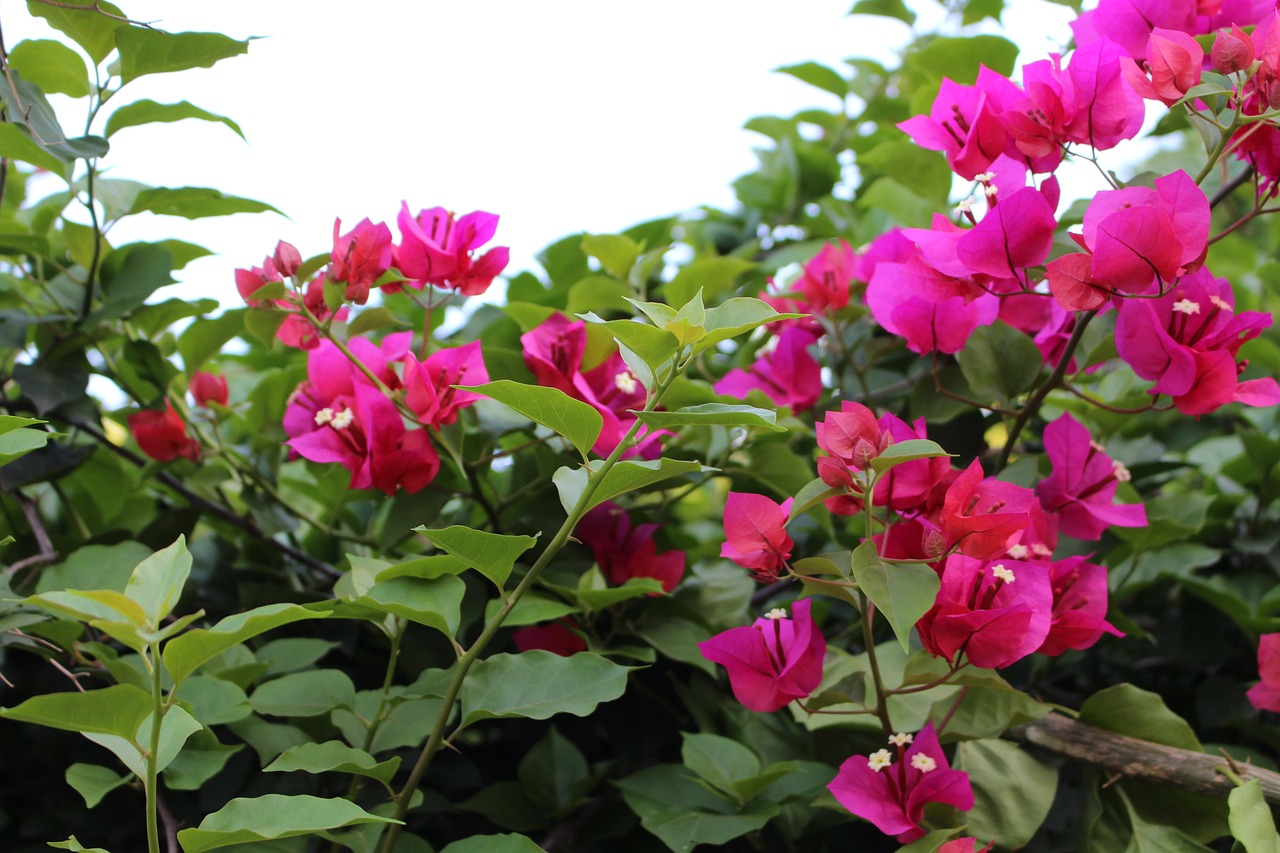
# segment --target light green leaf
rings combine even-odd
[[[845,489],[841,487],[830,487],[820,478],[814,478],[795,494],[794,500],[789,514],[788,523],[810,509],[828,499],[845,493]]]
[[[338,741],[328,741],[323,743],[309,743],[291,747],[263,770],[267,772],[303,771],[308,773],[339,772],[371,777],[389,786],[402,760],[397,756],[381,763],[366,752],[346,745]]]
[[[51,40],[28,40],[20,41],[9,53],[10,64],[26,79],[48,94],[64,94],[74,98],[86,97],[90,92],[90,84],[84,61],[74,50],[59,42]]]
[[[25,162],[43,169],[66,180],[69,172],[68,165],[35,142],[18,124],[3,121],[0,125],[0,157]]]
[[[199,67],[210,67],[220,60],[247,52],[249,41],[238,41],[220,33],[185,32],[171,33],[151,28],[129,27],[116,31],[115,38],[120,57],[120,73],[123,84],[147,74],[172,72]]]
[[[348,335],[354,337],[377,329],[391,327],[404,327],[405,323],[383,305],[364,308],[348,326]]]
[[[585,509],[590,508],[618,496],[679,475],[707,470],[700,463],[683,460],[661,458],[648,461],[624,461],[616,463],[605,475]],[[571,512],[588,480],[588,473],[580,468],[570,468],[566,466],[558,469],[552,477],[567,513]]]
[[[429,581],[407,576],[396,577],[376,584],[364,595],[348,603],[339,601],[335,609],[335,616],[354,615],[358,618],[368,618],[370,614],[394,614],[438,630],[451,639],[459,628],[461,602],[465,592],[465,583],[455,575],[446,575]]]
[[[66,590],[50,592],[29,597],[27,602],[62,615],[92,623],[101,621],[106,623],[123,622],[128,623],[140,629],[146,627],[147,618],[142,606],[122,593],[111,590]]]
[[[871,460],[871,466],[878,475],[899,464],[925,458],[944,457],[949,455],[938,443],[925,439],[910,439],[892,445],[876,457]]]
[[[916,15],[906,4],[903,0],[858,0],[849,14],[864,14],[895,18],[909,25],[915,23]]]
[[[663,294],[671,306],[685,306],[701,291],[709,299],[716,296],[731,286],[738,277],[756,266],[753,262],[733,256],[698,258],[679,270],[674,279],[664,286]]]
[[[172,545],[150,556],[137,565],[131,575],[124,594],[140,605],[146,615],[148,628],[154,631],[172,611],[181,595],[192,566],[192,557],[186,546],[185,537],[181,535]]]
[[[52,434],[44,430],[28,428],[8,430],[0,435],[0,467],[7,465],[30,452],[45,447]]]
[[[455,525],[444,529],[428,529],[422,526],[414,528],[440,549],[477,570],[492,582],[501,591],[512,571],[516,560],[536,544],[538,538],[524,535],[502,535]]]
[[[108,119],[105,130],[105,136],[109,138],[115,133],[126,128],[152,123],[169,123],[191,118],[222,123],[232,130],[243,139],[244,135],[239,125],[229,118],[205,110],[186,101],[169,104],[162,104],[146,98],[116,109]]]
[[[851,566],[855,581],[891,624],[903,651],[907,651],[912,627],[934,604],[940,585],[937,573],[925,564],[889,564],[880,559],[873,542],[868,541],[863,543],[853,552]]]
[[[179,830],[178,839],[185,853],[197,853],[243,843],[308,835],[348,826],[373,822],[394,823],[400,822],[371,814],[348,800],[340,798],[321,798],[305,795],[289,796],[273,794],[254,798],[235,798],[218,811],[205,817],[197,828]]]
[[[129,25],[119,8],[113,4],[104,0],[93,4],[96,8],[85,7],[79,8],[55,7],[36,0],[28,0],[27,7],[30,14],[44,19],[54,28],[64,33],[84,49],[95,63],[102,63],[115,48],[115,31]]]
[[[830,68],[811,61],[774,69],[778,72],[786,74],[843,99],[848,92],[848,84],[842,75]]]
[[[718,795],[691,778],[683,765],[661,764],[640,771],[616,783],[629,807],[640,817],[642,826],[662,840],[671,851],[691,851],[698,844],[720,844],[761,827],[777,813],[779,806],[771,803],[752,804],[739,814],[737,803]]]
[[[175,684],[180,683],[200,666],[239,643],[272,629],[301,620],[324,618],[329,614],[323,610],[310,609],[296,604],[279,603],[263,606],[227,617],[208,629],[194,629],[168,642],[163,650],[163,660]]]
[[[84,847],[73,834],[67,841],[61,842],[49,842],[48,847],[73,851],[76,853],[111,853],[104,848],[96,847]]]
[[[735,796],[734,782],[756,776],[761,770],[760,760],[751,749],[731,739],[713,734],[683,733],[681,755],[684,765],[713,787],[729,796]]]
[[[695,355],[713,347],[720,342],[737,336],[771,321],[805,316],[798,314],[781,314],[761,300],[751,297],[736,297],[706,311],[705,327],[708,334],[694,345],[693,354]]]
[[[196,719],[206,726],[235,722],[253,713],[245,692],[239,685],[227,680],[210,676],[194,676],[185,680],[181,686],[181,699],[190,707]]]
[[[601,325],[611,334],[620,347],[630,351],[644,363],[653,374],[661,375],[662,369],[674,356],[680,346],[674,335],[664,329],[634,320],[617,320],[605,321],[592,312],[577,315],[589,323]]]
[[[261,684],[249,697],[249,703],[257,713],[279,716],[317,716],[341,707],[349,708],[356,702],[356,691],[350,677],[340,670],[332,669],[317,669],[288,674]]]
[[[776,424],[776,412],[747,405],[736,404],[707,403],[669,411],[639,412],[636,417],[652,429],[675,428],[687,425],[701,426],[708,425],[719,425],[756,427],[775,432],[785,432],[786,428]]]
[[[969,773],[975,796],[975,806],[966,816],[967,834],[989,841],[993,840],[1003,849],[1018,849],[1030,842],[1047,815],[1057,793],[1058,769],[1016,744],[1001,739],[965,741],[958,746],[955,764],[956,768]]]
[[[216,189],[196,187],[169,188],[154,187],[139,191],[128,213],[132,215],[143,212],[194,219],[240,213],[281,212],[272,205],[250,199],[227,195]]]
[[[624,693],[629,669],[593,653],[583,652],[566,658],[540,649],[520,654],[500,654],[478,662],[472,669],[461,690],[462,725],[469,725],[479,720],[510,717],[545,719],[563,712],[583,717],[595,710],[597,704],[619,698]]]
[[[133,738],[153,710],[153,698],[145,691],[132,685],[119,684],[85,692],[69,692],[38,695],[30,698],[13,708],[0,708],[0,717],[76,732],[115,735],[129,739]]]
[[[581,242],[582,252],[599,260],[604,269],[617,278],[624,279],[642,249],[634,240],[624,235],[607,234],[609,235],[584,235]]]
[[[858,164],[891,176],[918,196],[945,205],[951,191],[951,172],[943,153],[924,149],[907,140],[893,139],[881,143],[858,157]]]
[[[1277,832],[1271,810],[1264,798],[1260,782],[1255,779],[1233,789],[1228,797],[1229,813],[1229,823],[1232,835],[1241,843],[1247,853],[1280,853],[1280,836]]]
[[[532,420],[567,438],[585,459],[598,438],[603,425],[603,419],[600,413],[590,405],[570,397],[559,389],[521,384],[508,380],[499,380],[480,386],[458,386],[463,390],[475,392],[500,402]]]
[[[68,767],[65,774],[67,783],[84,797],[86,806],[92,810],[108,792],[129,782],[132,776],[128,775],[122,776],[104,766],[77,762]]]

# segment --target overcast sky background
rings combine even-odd
[[[900,21],[848,13],[853,0],[807,0],[783,6],[759,0],[651,0],[642,4],[576,0],[473,0],[469,2],[374,0],[340,6],[299,0],[194,2],[120,0],[124,12],[168,30],[218,31],[239,38],[259,36],[247,53],[209,68],[141,78],[123,89],[119,104],[147,97],[164,103],[185,100],[239,122],[247,143],[220,124],[192,121],[124,129],[112,138],[112,150],[102,163],[110,175],[161,186],[204,185],[271,203],[288,215],[242,215],[193,221],[144,214],[126,221],[110,235],[113,244],[178,236],[216,251],[178,275],[186,283],[157,295],[215,296],[227,307],[237,304],[232,269],[257,264],[283,238],[309,256],[328,250],[335,216],[348,228],[364,216],[393,225],[402,198],[416,211],[438,205],[463,213],[480,208],[502,216],[494,244],[511,246],[511,272],[532,267],[535,252],[564,235],[580,231],[604,233],[703,204],[732,206],[731,181],[753,168],[757,136],[741,128],[751,116],[835,106],[835,98],[772,69],[813,59],[845,72],[842,59],[864,55],[892,64],[911,31]],[[1021,0],[1005,14],[1004,33],[1022,45],[1027,61],[1062,47],[1071,13],[1059,5]],[[7,46],[27,37],[52,37],[13,0],[0,0]],[[919,28],[931,28],[942,15],[935,1],[919,0]],[[70,128],[84,123],[73,106],[62,113]]]

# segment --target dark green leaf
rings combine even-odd
[[[279,716],[316,716],[340,707],[350,708],[355,702],[356,692],[351,680],[342,670],[330,669],[317,669],[288,674],[264,683],[249,695],[249,702],[257,713]]]
[[[296,604],[279,603],[266,605],[226,617],[210,629],[194,629],[169,641],[163,650],[163,659],[173,681],[178,684],[199,667],[233,646],[274,628],[302,620],[324,618],[328,615],[325,611],[306,608]]]
[[[975,807],[966,815],[967,833],[985,841],[994,840],[1001,848],[1020,849],[1030,841],[1047,815],[1056,794],[1058,779],[1057,769],[1016,744],[1000,739],[964,741],[957,749],[955,767],[969,773],[975,796]]]
[[[77,762],[70,765],[67,769],[65,775],[67,783],[83,797],[88,808],[93,809],[106,794],[131,780],[131,775],[119,775],[111,769],[98,765]]]
[[[28,0],[27,8],[32,15],[43,18],[54,28],[64,33],[83,48],[95,63],[102,63],[115,47],[115,31],[128,25],[120,8],[111,3],[100,0],[91,7],[86,6],[81,8],[52,6],[37,0]]]
[[[348,326],[348,335],[352,337],[358,336],[377,329],[394,326],[403,327],[405,323],[384,306],[372,306],[362,310]]]
[[[519,763],[518,779],[532,799],[558,813],[566,813],[579,802],[591,783],[591,775],[586,760],[576,746],[552,727],[546,736],[531,749]]]
[[[307,743],[289,748],[268,766],[263,768],[264,772],[302,771],[307,773],[338,772],[370,777],[389,785],[400,763],[399,756],[378,763],[375,758],[364,751],[350,747],[338,741],[328,741],[323,743]]]
[[[109,687],[83,692],[66,692],[37,695],[12,708],[0,708],[0,717],[76,732],[113,735],[132,740],[141,725],[152,714],[153,702],[148,692],[132,685],[118,684]]]
[[[499,834],[497,835],[476,835],[451,843],[439,853],[542,853],[542,848],[524,835],[512,834]]]
[[[1168,709],[1159,695],[1128,684],[1119,684],[1100,691],[1089,698],[1080,709],[1079,721],[1096,727],[1165,745],[1201,752],[1200,742],[1188,723]]]
[[[673,411],[639,412],[636,417],[652,429],[670,428],[683,426],[720,425],[756,427],[775,432],[785,432],[786,428],[776,424],[776,412],[742,404],[707,403],[683,408]]]
[[[169,188],[157,187],[140,191],[128,213],[133,214],[149,212],[159,215],[177,216],[189,219],[228,215],[238,213],[280,212],[270,204],[250,199],[227,195],[216,189],[196,187]]]
[[[171,273],[173,268],[172,256],[162,244],[136,243],[118,249],[110,255],[103,267],[101,279],[103,294],[103,303],[93,316],[98,319],[113,319],[126,316],[134,309],[141,305],[159,288],[174,283]]]
[[[500,654],[478,662],[472,669],[461,690],[462,725],[469,725],[479,720],[509,717],[544,719],[563,712],[585,717],[600,703],[613,700],[623,695],[629,670],[595,654],[582,652],[566,658],[540,649],[518,654]]]
[[[254,798],[236,798],[203,819],[198,827],[178,831],[178,838],[185,853],[199,853],[236,844],[309,835],[337,828],[372,822],[393,823],[397,821],[371,814],[348,800],[340,798],[320,798],[306,795],[288,796],[272,794]]]
[[[536,422],[567,438],[585,459],[599,436],[603,423],[601,414],[590,405],[570,397],[559,389],[518,383],[508,380],[500,380],[480,386],[460,386],[462,390],[473,391],[498,401]]]
[[[1043,364],[1042,355],[1029,336],[997,319],[994,325],[976,328],[957,357],[960,367],[974,394],[983,402],[989,399],[1006,405],[1032,385],[1039,374]]]
[[[749,748],[731,739],[719,735],[683,733],[681,755],[684,765],[713,787],[729,796],[735,796],[734,782],[755,776],[761,771],[760,759]]]
[[[494,583],[499,590],[503,588],[519,556],[536,544],[536,537],[521,535],[503,535],[457,526],[436,530],[420,526],[415,529],[439,548],[477,570]]]

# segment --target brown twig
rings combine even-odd
[[[1007,738],[1032,745],[1094,765],[1116,776],[1161,784],[1224,800],[1236,786],[1219,768],[1227,769],[1227,763],[1219,756],[1163,745],[1096,728],[1057,714],[1050,714],[1040,719],[1005,732]],[[1274,806],[1280,805],[1280,773],[1233,761],[1233,771],[1241,777],[1259,780],[1266,801]]]

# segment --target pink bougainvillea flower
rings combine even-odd
[[[948,163],[954,172],[967,180],[988,169],[1005,148],[1009,135],[998,117],[1002,108],[994,92],[999,90],[997,78],[1005,79],[983,66],[980,70],[976,85],[968,87],[944,78],[928,116],[916,116],[898,124],[899,128],[908,134],[917,145],[932,150],[945,152]]]
[[[810,612],[811,600],[803,598],[792,606],[792,619],[780,608],[771,611],[752,625],[733,628],[698,644],[703,658],[726,667],[734,697],[748,709],[758,712],[777,711],[794,700],[809,696],[821,683],[826,645],[825,638],[814,623]]]
[[[1149,78],[1137,64],[1125,63],[1121,66],[1126,80],[1141,97],[1148,100],[1158,100],[1170,107],[1201,81],[1204,52],[1197,41],[1186,33],[1157,27],[1151,31],[1146,51],[1147,59],[1144,64]]]
[[[956,246],[958,259],[972,272],[997,277],[1022,279],[1019,271],[1042,264],[1048,256],[1056,223],[1051,205],[1037,188],[1025,187],[1002,199],[992,198],[992,206],[980,222],[959,239]]]
[[[519,628],[512,633],[512,642],[520,653],[532,650],[544,650],[565,657],[587,650],[588,646],[584,637],[573,629],[579,626],[567,617],[561,620],[541,625],[532,625]]]
[[[392,259],[392,236],[389,228],[383,223],[374,224],[365,217],[347,234],[341,234],[341,219],[335,219],[333,234],[333,247],[330,261],[326,275],[329,280],[346,285],[345,298],[358,304],[363,304],[367,301],[370,290],[379,277],[390,268]]]
[[[785,528],[793,500],[789,498],[780,505],[764,495],[730,492],[725,504],[724,521],[727,542],[722,545],[721,556],[731,560],[740,566],[752,570],[752,574],[763,583],[771,583],[777,579],[779,571],[790,557],[794,542],[786,533]]]
[[[805,266],[797,285],[814,311],[825,314],[845,307],[849,303],[850,286],[853,281],[857,258],[847,241],[841,240],[836,243],[828,243]]]
[[[620,586],[632,578],[653,578],[661,583],[663,592],[671,592],[678,584],[684,573],[686,558],[685,552],[675,550],[658,553],[654,535],[659,525],[645,524],[632,527],[629,516],[623,508],[614,502],[607,501],[591,509],[581,520],[575,530],[574,535],[591,550],[602,573],[611,585]]]
[[[403,379],[407,404],[423,425],[437,427],[454,423],[461,409],[481,399],[481,395],[456,389],[454,385],[482,385],[490,381],[478,340],[459,347],[437,350],[420,363],[411,353],[406,353]]]
[[[557,388],[573,398],[589,404],[601,414],[603,421],[601,432],[592,449],[597,455],[606,456],[614,450],[637,419],[629,411],[642,409],[646,398],[645,388],[616,351],[595,367],[584,373],[581,368],[586,346],[586,330],[584,321],[572,321],[557,312],[531,331],[521,336],[524,360],[540,385]],[[636,445],[625,452],[624,458],[638,454],[648,458],[660,449],[659,440],[667,431],[657,431],[653,433],[642,432]]]
[[[820,448],[850,468],[861,471],[881,452],[880,439],[880,426],[874,413],[863,404],[851,401],[842,401],[840,412],[828,411],[815,426],[817,443]]]
[[[803,412],[815,405],[822,393],[821,366],[808,349],[817,340],[810,332],[799,326],[792,325],[785,327],[760,352],[755,362],[748,369],[734,368],[713,386],[716,393],[744,400],[752,389],[760,390],[778,406],[787,406],[795,413]]]
[[[929,653],[953,663],[962,651],[975,666],[990,669],[1006,667],[1037,650],[1046,641],[1052,620],[1053,598],[1049,571],[1046,565],[1013,560],[987,561],[954,554],[946,560],[941,577],[941,587],[934,605],[916,624],[920,639]]]
[[[289,313],[277,331],[277,338],[287,346],[310,351],[318,346],[322,339],[314,324],[299,313]],[[316,320],[323,322],[333,313],[337,321],[345,322],[349,314],[348,306],[341,306],[337,312],[331,312],[323,296],[324,276],[319,276],[308,282],[303,292],[302,303]],[[287,308],[295,304],[296,296],[290,293],[285,300],[279,300],[276,305]]]
[[[287,241],[279,241],[271,259],[276,270],[281,276],[291,278],[296,277],[302,262],[299,250]]]
[[[994,841],[980,848],[976,847],[981,841],[971,837],[966,837],[946,842],[942,846],[938,848],[937,853],[986,853],[994,847]]]
[[[1260,681],[1247,692],[1248,700],[1259,710],[1280,711],[1280,632],[1260,636],[1257,658]]]
[[[1103,566],[1087,562],[1085,556],[1075,556],[1050,564],[1050,581],[1053,599],[1051,623],[1047,637],[1036,651],[1053,657],[1069,649],[1085,649],[1093,646],[1104,632],[1119,636],[1125,636],[1106,620],[1108,597],[1107,569]]]
[[[1108,39],[1102,38],[1079,47],[1071,56],[1066,72],[1072,83],[1075,112],[1065,123],[1066,140],[1087,145],[1099,150],[1111,149],[1122,141],[1133,138],[1139,132],[1145,112],[1142,99],[1123,77],[1122,66],[1129,62],[1120,46]]]
[[[908,734],[893,735],[888,745],[894,750],[882,749],[868,756],[854,755],[842,763],[835,778],[828,786],[833,796],[851,813],[870,822],[887,835],[896,836],[899,843],[908,843],[926,834],[921,825],[925,806],[929,803],[945,803],[963,811],[973,809],[975,801],[968,773],[951,769],[931,722],[913,737]]]
[[[1029,523],[1029,507],[1035,499],[1032,491],[1015,484],[984,476],[980,462],[976,459],[947,489],[939,520],[939,524],[948,542],[962,554],[982,559],[991,559],[1003,555]]]
[[[1111,459],[1092,438],[1088,430],[1067,413],[1052,421],[1044,430],[1044,446],[1052,467],[1052,473],[1036,485],[1035,491],[1046,511],[1057,514],[1061,533],[1081,539],[1096,540],[1111,526],[1138,527],[1148,524],[1143,504],[1114,504],[1114,496],[1119,483],[1128,481],[1129,473],[1123,464]]]
[[[1240,27],[1234,24],[1229,28],[1218,31],[1211,49],[1211,62],[1216,70],[1224,74],[1237,73],[1250,67],[1257,55],[1251,37]]]
[[[454,214],[440,207],[423,210],[415,217],[410,214],[407,203],[403,203],[397,220],[402,238],[394,253],[395,267],[409,279],[410,285],[421,289],[425,284],[454,289],[467,296],[477,295],[486,291],[495,277],[504,270],[509,260],[509,248],[496,246],[477,259],[473,253],[494,237],[499,219],[497,215],[479,211],[466,214],[455,220]]]
[[[1081,16],[1071,25],[1078,44],[1085,45],[1102,38],[1112,41],[1128,56],[1140,60],[1147,58],[1146,52],[1151,32],[1156,28],[1191,33],[1196,31],[1197,0],[1099,0],[1097,8]]]
[[[1157,382],[1149,393],[1169,395],[1180,412],[1192,415],[1206,414],[1234,400],[1258,407],[1280,403],[1280,387],[1271,376],[1242,382],[1238,379],[1247,364],[1236,361],[1240,346],[1271,325],[1271,315],[1252,311],[1235,313],[1230,284],[1202,268],[1192,275],[1182,277],[1177,286],[1158,299],[1124,300],[1116,321],[1116,345],[1118,354],[1141,378]]]
[[[139,411],[128,416],[128,426],[134,439],[144,454],[157,461],[166,462],[181,457],[194,461],[198,460],[200,448],[198,442],[187,433],[186,424],[167,400],[165,411],[149,409]]]
[[[236,288],[242,299],[251,307],[267,307],[272,302],[252,298],[256,292],[269,283],[283,282],[282,276],[276,271],[273,263],[268,258],[262,267],[253,267],[249,269],[235,269],[234,274]]]
[[[197,405],[207,408],[210,401],[226,407],[229,399],[229,391],[227,379],[223,376],[204,371],[197,371],[192,375],[189,385],[189,390]]]
[[[874,505],[887,506],[900,513],[913,510],[925,503],[933,489],[945,480],[950,468],[950,460],[946,457],[934,457],[898,464],[891,468],[877,479],[873,494]],[[881,443],[885,443],[885,434],[889,437],[888,445],[904,441],[928,438],[925,418],[920,418],[910,425],[891,413],[886,413],[878,421],[881,432]]]
[[[933,299],[920,295],[919,281],[938,275],[916,255],[905,263],[882,262],[876,265],[865,296],[866,302],[877,322],[889,332],[905,339],[909,349],[920,354],[932,352],[954,353],[963,348],[973,330],[980,325],[989,325],[995,321],[999,310],[999,298],[986,294],[970,299],[957,295]]]

